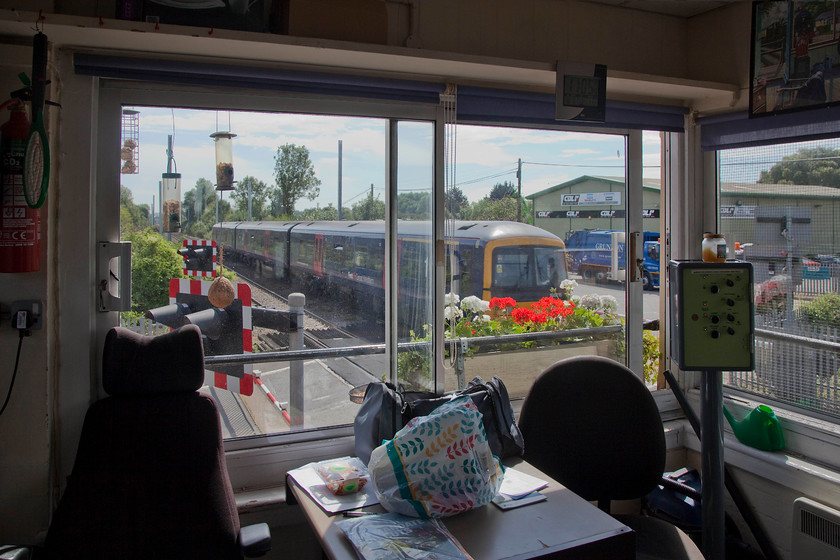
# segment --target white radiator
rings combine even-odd
[[[795,499],[793,506],[793,522],[791,548],[791,559],[796,560],[840,560],[840,512],[834,509],[804,497]]]

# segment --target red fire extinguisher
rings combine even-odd
[[[0,127],[0,155],[2,162],[0,169],[0,273],[17,273],[37,271],[40,269],[40,209],[32,209],[27,205],[23,190],[23,165],[30,125],[23,104],[14,99],[0,105],[0,110],[10,106],[11,112],[9,120]]]

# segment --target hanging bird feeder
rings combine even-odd
[[[174,156],[173,141],[173,137],[171,134],[168,138],[167,158],[168,156],[167,171],[161,175],[162,225],[162,231],[169,233],[179,232],[181,228],[181,174],[177,172],[173,172]]]
[[[223,191],[234,189],[234,173],[232,151],[232,139],[237,135],[231,132],[224,131],[222,132],[215,132],[209,136],[214,139],[215,144],[216,166],[216,190]]]
[[[139,111],[132,109],[126,108],[122,110],[121,129],[121,174],[135,174],[139,173]]]

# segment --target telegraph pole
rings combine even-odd
[[[342,140],[338,140],[338,201],[337,218],[340,222],[342,218]]]
[[[522,161],[520,157],[518,160],[517,176],[518,186],[517,215],[517,221],[520,222],[522,221],[521,216],[521,205],[522,201],[521,188],[521,177]]]

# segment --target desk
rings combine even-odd
[[[533,558],[592,559],[608,558],[618,560],[635,558],[635,536],[631,530],[521,459],[504,460],[505,465],[549,481],[548,487],[540,491],[548,497],[545,501],[506,511],[491,504],[454,516],[442,519],[443,523],[475,560],[521,560]],[[291,477],[287,477],[287,489],[301,506],[325,553],[331,560],[356,560],[357,556],[350,543],[333,521],[342,519],[342,514],[330,515],[317,505]],[[380,505],[366,507],[367,511],[385,512]]]

